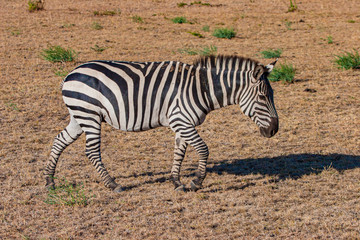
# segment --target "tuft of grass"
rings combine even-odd
[[[185,17],[181,16],[180,17],[176,17],[171,19],[172,22],[175,23],[179,24],[186,23],[187,23],[187,19]]]
[[[92,47],[90,48],[96,52],[100,53],[104,51],[105,50],[107,49],[105,47],[101,47],[96,44],[94,47]]]
[[[293,83],[296,71],[295,67],[291,64],[286,64],[280,64],[280,66],[279,67],[275,67],[271,73],[268,77],[269,81],[275,82],[280,80],[287,83]]]
[[[211,46],[207,46],[203,47],[200,51],[199,49],[199,55],[203,56],[207,56],[214,55],[217,53],[217,47],[213,45],[209,45]]]
[[[65,70],[61,68],[62,69],[59,69],[55,70],[54,74],[57,76],[61,77],[62,78],[66,77],[68,75],[68,71]]]
[[[328,44],[332,44],[333,43],[333,39],[332,36],[327,36],[327,42]]]
[[[137,15],[133,16],[132,17],[132,21],[138,23],[144,23],[143,19],[139,16]]]
[[[214,36],[218,38],[225,38],[230,39],[236,36],[236,33],[232,27],[231,29],[225,28],[218,28],[214,30],[213,35]]]
[[[37,11],[44,10],[44,1],[42,0],[34,0],[36,1],[29,0],[28,3],[28,10],[29,12],[33,12]]]
[[[192,6],[193,5],[210,6],[213,6],[209,3],[204,3],[200,1],[196,1],[192,2],[189,4],[183,2],[177,3],[178,8],[179,7],[183,7],[188,5]]]
[[[210,31],[210,27],[208,25],[204,25],[206,26],[203,26],[202,30],[205,32],[209,32]]]
[[[291,22],[287,20],[285,20],[285,25],[287,29],[288,30],[292,30],[292,27],[291,29],[292,22]]]
[[[280,49],[270,49],[262,51],[259,53],[263,56],[262,57],[267,59],[272,58],[279,58],[281,56],[282,52],[282,50]]]
[[[13,29],[15,30],[11,30],[11,35],[15,36],[19,36],[21,33],[21,31],[17,29]]]
[[[217,52],[217,47],[213,45],[209,45],[211,46],[206,46],[201,49],[197,49],[189,48],[178,49],[178,52],[183,54],[194,55],[206,56],[215,55]]]
[[[346,22],[351,23],[355,23],[355,20],[349,20]]]
[[[194,49],[188,48],[184,48],[182,49],[178,49],[178,52],[182,54],[195,55],[199,54],[198,53],[198,51]]]
[[[339,55],[335,55],[335,62],[338,66],[339,69],[347,69],[345,70],[354,69],[360,69],[360,56],[358,51],[354,49],[354,53],[350,52],[344,52],[343,54]]]
[[[12,110],[19,112],[20,112],[20,110],[17,106],[17,104],[12,102],[8,102],[7,104],[6,102],[6,106],[7,106]]]
[[[179,3],[177,3],[178,8],[179,7],[183,7],[187,5],[187,3],[181,2]]]
[[[92,28],[96,30],[100,30],[104,28],[103,27],[100,23],[96,22],[93,22],[92,24]]]
[[[121,11],[120,10],[114,11],[116,10],[107,10],[103,11],[93,11],[94,16],[111,16],[120,15],[121,13]]]
[[[199,38],[204,38],[204,36],[198,32],[194,32],[188,31],[189,34],[190,32],[190,34]]]
[[[207,6],[211,6],[211,4],[209,3],[204,3],[200,1],[195,1],[189,4],[192,5],[198,5]]]
[[[70,23],[66,23],[62,25],[61,24],[61,28],[70,28],[76,26],[75,24]]]
[[[294,2],[291,0],[290,1],[290,3],[288,8],[288,12],[293,12],[297,10],[298,8],[296,2],[295,4],[295,0],[294,1]]]
[[[43,49],[41,53],[41,57],[46,60],[52,62],[70,62],[75,60],[76,56],[76,52],[73,50],[69,48],[70,49],[65,49],[60,46],[52,46],[47,49]]]
[[[88,205],[90,200],[93,196],[89,196],[85,191],[82,183],[79,185],[72,184],[67,181],[66,179],[62,179],[59,185],[53,189],[49,190],[47,197],[44,201],[46,203],[51,205],[72,206],[83,206],[83,207]]]

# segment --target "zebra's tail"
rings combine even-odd
[[[60,85],[60,90],[62,90],[64,83],[64,82],[66,78],[66,76],[62,81]]]

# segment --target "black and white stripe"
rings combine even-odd
[[[194,146],[200,157],[196,178],[190,183],[193,190],[200,188],[206,174],[206,165],[209,153],[207,146],[196,131],[195,127],[201,124],[210,111],[233,104],[239,104],[242,111],[252,119],[260,128],[263,135],[269,137],[275,134],[277,130],[277,116],[273,100],[273,93],[267,77],[275,63],[264,66],[253,60],[235,56],[203,57],[192,65],[179,62],[168,61],[162,62],[143,62],[94,61],[83,64],[72,71],[64,80],[62,84],[63,99],[70,113],[70,123],[55,139],[45,171],[48,186],[53,187],[54,183],[53,178],[57,162],[62,151],[85,131],[86,138],[86,154],[102,178],[106,186],[116,191],[121,191],[120,187],[108,173],[101,161],[100,144],[101,122],[105,121],[115,128],[127,131],[142,131],[162,126],[169,126],[176,133],[175,140],[174,160],[171,175],[176,189],[185,189],[179,178],[180,167],[188,145]]]

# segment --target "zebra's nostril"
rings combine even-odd
[[[271,136],[274,136],[275,134],[275,130],[272,130],[271,132]]]

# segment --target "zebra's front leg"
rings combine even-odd
[[[185,191],[185,186],[181,183],[179,174],[180,174],[181,165],[185,155],[187,146],[188,145],[180,135],[180,133],[176,133],[175,140],[174,156],[174,160],[171,172],[171,179],[174,185],[176,191]]]
[[[198,167],[196,174],[196,178],[190,182],[192,192],[193,191],[196,191],[202,187],[202,184],[206,176],[206,167],[209,154],[208,148],[205,142],[203,141],[198,133],[195,128],[191,128],[190,130],[184,131],[181,132],[181,137],[189,144],[195,148],[200,157]]]

